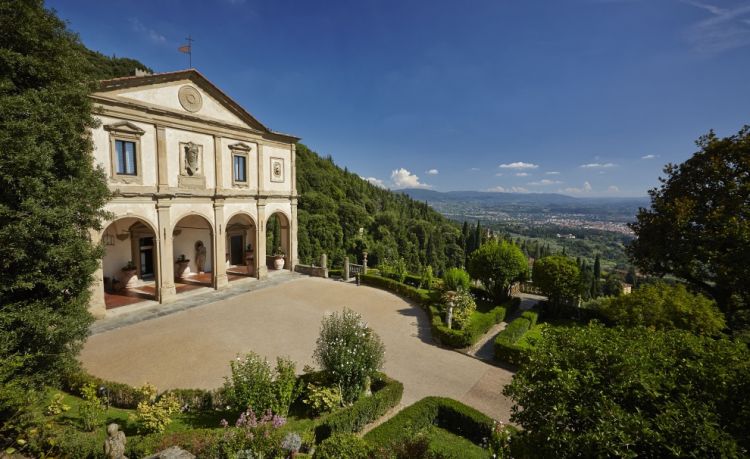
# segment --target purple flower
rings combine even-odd
[[[229,424],[227,420],[226,419],[222,419],[220,422],[221,427],[226,428],[227,428]]]

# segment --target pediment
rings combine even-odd
[[[138,136],[142,135],[146,132],[136,125],[130,122],[123,121],[106,125],[102,128],[107,131],[112,132],[123,134],[129,134]]]
[[[247,144],[242,142],[238,142],[227,146],[231,150],[235,150],[244,152],[248,152],[252,151],[252,147],[251,146]]]
[[[286,138],[291,142],[299,140],[295,137],[272,131],[255,118],[241,106],[229,97],[197,71],[191,69],[183,71],[113,79],[100,82],[100,89],[91,96],[105,103],[109,101],[130,106],[139,106],[146,110],[157,110],[196,120],[205,120],[239,127]]]

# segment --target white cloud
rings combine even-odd
[[[683,2],[706,12],[708,17],[692,25],[687,31],[686,35],[687,41],[691,43],[696,52],[711,54],[750,45],[750,28],[748,28],[748,15],[750,15],[750,4],[745,3],[731,8],[726,8],[696,0],[683,0]]]
[[[650,154],[640,157],[642,158],[640,159],[647,160],[654,159],[658,157],[658,155]]]
[[[499,172],[495,174],[495,176],[500,177],[502,177],[504,174],[500,172]]]
[[[563,183],[563,182],[555,180],[543,179],[539,181],[531,182],[527,183],[527,185],[532,186],[547,186],[559,184]]]
[[[619,192],[619,188],[616,186],[612,185],[607,188],[608,193],[609,192],[614,193]]]
[[[530,175],[529,173],[523,172],[522,172],[515,173],[515,176],[520,177],[525,177]]]
[[[613,163],[587,163],[589,164],[584,164],[578,167],[585,168],[609,168],[616,167],[617,165]]]
[[[480,171],[480,168],[474,167],[473,167],[468,170],[472,171]]]
[[[527,193],[528,189],[522,187],[514,186],[507,188],[501,186],[497,186],[486,190],[489,192],[496,192],[519,193]]]
[[[439,173],[439,171],[438,170],[433,168],[427,171],[426,170],[426,174],[431,175],[438,175]]]
[[[151,40],[152,42],[161,44],[166,43],[166,37],[156,31],[145,26],[141,21],[136,18],[131,18],[130,21],[132,29],[137,33],[141,35],[145,36]]]
[[[549,171],[544,173],[546,174],[544,175],[560,175],[560,172],[556,171]]]
[[[500,168],[515,169],[535,169],[539,167],[540,166],[532,163],[518,162],[512,162],[514,163],[503,164],[499,165]]]
[[[404,168],[400,168],[392,171],[391,178],[396,189],[403,188],[431,188],[431,185],[426,184],[419,182],[419,177],[411,172]]]
[[[592,187],[588,181],[586,181],[581,188],[577,188],[573,187],[565,188],[564,191],[568,193],[575,194],[587,193],[592,191]]]
[[[383,188],[387,188],[383,180],[373,177],[363,177],[361,176],[359,177],[374,185]]]

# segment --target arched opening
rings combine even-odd
[[[266,225],[266,263],[269,271],[274,271],[284,269],[292,270],[290,254],[291,252],[290,237],[290,226],[288,218],[281,212],[274,212],[268,219]]]
[[[111,309],[147,300],[157,300],[157,293],[156,284],[158,273],[157,261],[158,257],[157,239],[152,226],[145,221],[136,217],[124,217],[116,220],[109,224],[102,235],[102,242],[105,252],[102,262],[105,308]]]
[[[198,215],[188,215],[178,221],[173,230],[173,251],[175,263],[174,270],[176,289],[177,294],[203,287],[212,287],[213,283],[214,254],[213,233],[212,227],[208,220]]]
[[[236,214],[227,223],[225,232],[226,236],[225,246],[226,248],[226,255],[227,276],[229,281],[237,280],[248,277],[252,277],[256,275],[255,260],[257,246],[256,235],[257,235],[255,223],[249,215],[245,214]]]

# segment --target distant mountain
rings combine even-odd
[[[400,189],[399,191],[416,200],[429,202],[460,202],[464,201],[481,202],[485,204],[526,204],[549,205],[585,205],[628,204],[645,207],[650,203],[649,198],[645,197],[576,197],[555,193],[515,193],[471,191],[457,191],[441,192],[423,189]]]
[[[585,197],[575,197],[554,193],[516,193],[465,191],[440,192],[422,189],[404,189],[399,191],[415,200],[425,202],[443,214],[455,220],[483,220],[487,221],[500,220],[527,220],[543,221],[550,218],[574,218],[587,221],[607,221],[625,223],[633,221],[637,212],[640,207],[649,207],[650,201],[648,197],[636,198],[604,197],[599,198]]]

